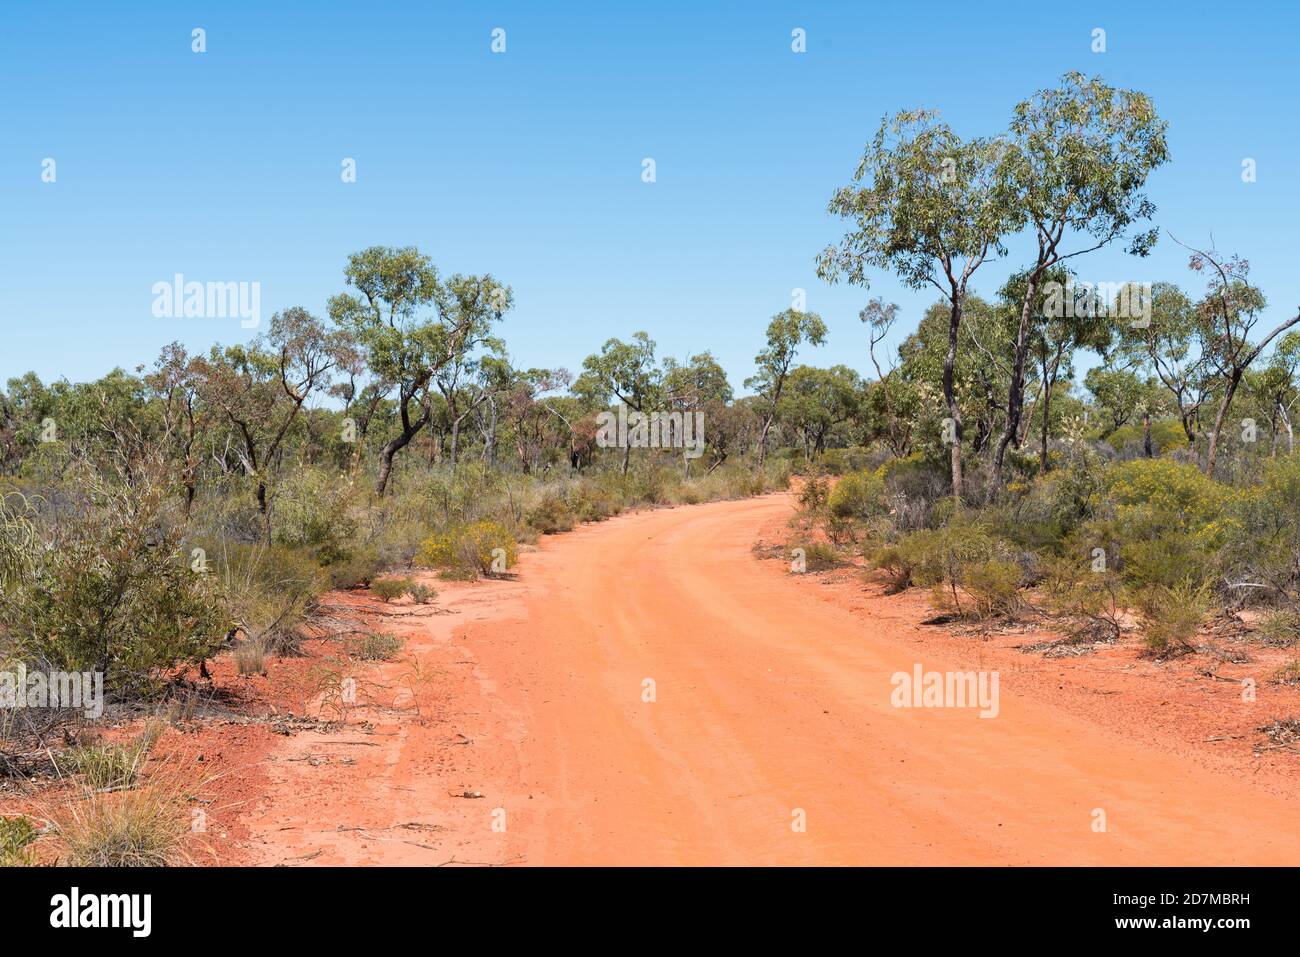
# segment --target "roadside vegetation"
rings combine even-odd
[[[0,392],[0,668],[102,674],[110,714],[145,714],[180,686],[206,681],[212,660],[229,654],[241,676],[263,676],[278,657],[298,654],[330,589],[367,589],[380,605],[437,603],[437,590],[415,578],[425,568],[445,579],[486,580],[512,576],[522,545],[636,508],[691,504],[780,490],[801,473],[798,559],[809,572],[865,563],[894,590],[927,587],[942,614],[985,622],[1045,617],[1076,642],[1113,642],[1132,631],[1159,660],[1197,651],[1208,619],[1249,611],[1259,641],[1288,649],[1300,641],[1300,465],[1292,425],[1300,393],[1300,316],[1270,308],[1241,257],[1189,246],[1190,288],[1143,277],[1143,259],[1162,237],[1145,183],[1168,159],[1165,124],[1146,95],[1073,74],[1013,107],[1006,128],[963,139],[931,111],[890,116],[868,144],[856,173],[829,201],[847,232],[817,260],[822,278],[868,288],[872,274],[891,274],[938,299],[902,337],[900,308],[875,297],[863,309],[863,369],[807,365],[828,334],[821,316],[792,307],[755,326],[756,364],[739,397],[711,353],[662,358],[647,332],[609,339],[583,359],[578,372],[517,366],[497,331],[515,293],[491,275],[444,275],[416,248],[371,247],[350,256],[322,317],[296,306],[279,311],[255,340],[192,355],[175,342],[137,368],[84,383],[16,376]],[[72,709],[0,709],[0,775],[18,781],[55,763],[89,795],[48,825],[73,862],[154,864],[182,861],[184,784],[149,785],[147,745],[69,745],[83,719]],[[603,442],[612,412],[664,416],[663,442]],[[373,663],[399,657],[403,640],[384,631],[342,635],[349,656]],[[1113,245],[1132,253],[1132,275],[1084,283],[1089,253]],[[36,831],[0,818],[0,862],[27,862]],[[992,261],[1011,257],[1012,276],[998,288],[975,291]],[[688,442],[698,417],[703,444]]]
[[[513,292],[490,276],[444,276],[416,249],[375,247],[350,257],[324,318],[297,307],[280,311],[253,341],[194,356],[172,343],[150,365],[87,383],[43,382],[33,374],[11,379],[0,393],[0,670],[16,683],[18,674],[89,673],[102,677],[105,716],[91,719],[74,707],[0,708],[0,785],[52,776],[87,794],[40,831],[62,847],[62,861],[156,863],[180,860],[185,828],[170,830],[183,782],[148,787],[147,748],[74,743],[82,726],[131,720],[166,710],[168,701],[208,687],[211,662],[227,655],[241,677],[265,676],[279,657],[301,654],[304,637],[333,636],[348,659],[373,664],[401,657],[404,640],[393,634],[337,621],[321,602],[330,589],[367,590],[378,604],[435,605],[438,590],[415,577],[424,568],[447,580],[511,577],[522,544],[627,511],[752,495],[786,487],[787,466],[758,467],[756,440],[772,412],[759,398],[738,399],[710,354],[661,359],[646,333],[607,341],[583,361],[581,374],[516,367],[494,329],[513,304]],[[597,417],[620,407],[669,417],[656,442],[603,443]],[[5,824],[4,861],[30,861],[23,824]],[[683,417],[703,417],[708,439],[693,446],[682,433]]]
[[[1212,619],[1278,647],[1294,647],[1300,602],[1300,457],[1295,451],[1292,419],[1300,399],[1300,314],[1270,308],[1241,257],[1185,246],[1193,289],[1143,276],[1142,260],[1161,237],[1144,183],[1167,159],[1164,124],[1147,96],[1073,74],[1015,107],[1008,128],[985,139],[962,139],[931,112],[901,113],[883,122],[851,184],[835,192],[830,207],[850,228],[820,259],[823,277],[867,286],[873,270],[892,273],[913,287],[937,289],[943,295],[893,351],[885,346],[899,318],[897,306],[875,299],[861,312],[874,379],[842,393],[826,388],[820,407],[828,430],[798,451],[807,480],[795,548],[816,537],[841,557],[867,566],[893,590],[926,586],[944,614],[987,622],[1033,618],[1048,621],[1076,642],[1114,641],[1132,631],[1154,659],[1172,658],[1202,649]],[[976,272],[1027,236],[1032,254],[991,297],[974,292]],[[1088,253],[1121,244],[1133,255],[1131,274],[1108,283],[1083,281]]]

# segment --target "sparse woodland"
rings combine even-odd
[[[1300,312],[1270,307],[1243,257],[1188,245],[1158,230],[1156,209],[1144,192],[1148,176],[1168,160],[1164,123],[1147,96],[1071,73],[1014,108],[1008,128],[988,138],[963,140],[932,113],[906,111],[884,121],[849,185],[835,192],[830,207],[849,228],[819,259],[824,278],[867,286],[875,270],[894,273],[910,286],[935,289],[939,299],[893,354],[881,347],[900,318],[896,307],[874,298],[862,312],[874,378],[853,390],[843,412],[830,385],[821,390],[835,439],[820,458],[823,469],[845,473],[833,489],[814,482],[803,501],[837,547],[856,549],[900,587],[932,585],[938,603],[961,615],[985,618],[1046,614],[1078,640],[1116,640],[1135,614],[1152,655],[1190,652],[1206,616],[1255,606],[1264,640],[1289,646],[1300,634],[1300,463],[1294,445]],[[1110,292],[1080,281],[1091,253],[1115,244],[1131,254],[1135,276],[1157,240],[1184,246],[1189,270],[1186,288],[1167,280],[1113,282]],[[973,290],[982,269],[1014,248],[1031,251],[998,290],[982,295]]]
[[[37,669],[102,672],[112,702],[153,701],[181,674],[194,681],[217,654],[290,655],[326,590],[362,587],[420,565],[460,578],[508,574],[518,545],[638,506],[688,504],[782,489],[797,472],[810,568],[855,558],[899,587],[930,586],[946,611],[983,620],[1042,615],[1072,641],[1114,641],[1134,631],[1157,658],[1193,650],[1209,616],[1255,608],[1260,640],[1287,647],[1300,639],[1300,463],[1293,422],[1300,409],[1300,317],[1282,289],[1273,305],[1251,281],[1248,259],[1164,233],[1145,188],[1168,157],[1165,125],[1148,96],[1073,74],[1013,107],[1006,129],[963,139],[932,112],[903,112],[885,120],[828,206],[845,232],[818,257],[822,278],[863,287],[861,359],[855,368],[814,364],[828,333],[821,316],[793,309],[754,319],[755,366],[738,395],[710,353],[661,357],[649,331],[575,347],[576,371],[519,367],[499,333],[515,293],[494,275],[446,275],[415,248],[370,247],[349,257],[321,316],[299,306],[277,312],[253,341],[189,355],[178,343],[91,383],[12,377],[0,394],[0,660]],[[601,448],[596,417],[617,404],[641,412],[703,413],[705,450],[695,459],[674,448]],[[1084,282],[1091,253],[1114,245],[1132,253],[1130,273],[1108,297]],[[910,316],[868,291],[886,273],[936,297],[924,315]],[[1187,275],[1144,278],[1144,258],[1156,243],[1186,243]],[[26,714],[0,729],[6,742],[53,733]],[[981,283],[995,261],[1010,260],[1011,278],[997,287]]]

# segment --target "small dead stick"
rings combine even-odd
[[[358,741],[321,741],[320,744],[325,745],[359,745],[366,746],[377,747],[380,745],[374,742]]]
[[[500,867],[525,860],[524,855],[517,855],[502,862],[486,862],[458,861],[454,856],[443,862],[432,866],[441,867],[456,864],[467,866]]]
[[[323,853],[323,849],[316,849],[316,850],[307,854],[288,858],[278,866],[283,866],[289,861],[304,861],[311,860],[319,856]]]

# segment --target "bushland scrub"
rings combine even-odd
[[[1274,647],[1295,647],[1300,631],[1300,456],[1240,445],[1232,448],[1226,463],[1235,481],[1212,478],[1179,451],[1162,457],[1125,458],[1095,435],[1067,438],[1051,454],[1046,472],[1031,457],[1013,458],[1014,477],[994,496],[956,503],[951,496],[943,459],[916,454],[830,479],[814,475],[807,487],[822,483],[829,492],[804,497],[802,528],[817,527],[843,560],[858,560],[893,591],[917,585],[932,589],[934,604],[945,613],[979,622],[1034,621],[1044,623],[1081,642],[1115,641],[1132,632],[1150,657],[1166,659],[1197,651],[1217,653],[1206,626],[1213,619],[1230,622],[1237,632]],[[838,471],[834,460],[809,467],[822,473]],[[806,531],[790,542],[797,548],[807,539]]]
[[[1273,647],[1293,647],[1300,636],[1300,463],[1291,422],[1300,398],[1300,316],[1270,307],[1244,259],[1209,248],[1185,248],[1196,290],[1145,276],[1144,258],[1162,237],[1145,183],[1169,159],[1165,124],[1147,95],[1070,73],[1011,108],[1006,127],[964,139],[932,111],[903,111],[885,120],[828,204],[847,231],[816,260],[820,277],[866,289],[877,272],[939,295],[903,336],[900,307],[876,297],[862,307],[863,369],[807,364],[828,338],[827,322],[798,303],[751,329],[757,352],[740,396],[710,352],[665,357],[645,330],[591,345],[577,372],[517,365],[498,332],[515,292],[491,274],[444,274],[416,248],[370,247],[349,256],[320,316],[299,305],[281,310],[254,339],[192,355],[177,343],[90,383],[15,376],[0,393],[0,672],[91,672],[102,676],[111,716],[147,713],[178,691],[202,687],[214,657],[232,654],[241,675],[257,676],[299,650],[309,629],[369,662],[402,655],[400,638],[322,615],[321,596],[331,589],[372,589],[377,605],[438,602],[415,569],[470,580],[512,575],[521,545],[637,507],[698,503],[785,488],[791,472],[804,474],[796,539],[807,571],[865,562],[893,588],[927,587],[944,615],[980,621],[1047,619],[1080,645],[1135,636],[1160,661],[1209,648],[1207,620],[1232,623]],[[0,771],[15,781],[61,757],[74,708],[0,709]],[[1131,253],[1132,274],[1085,283],[1088,254],[1110,245]],[[6,824],[5,858],[28,858],[24,825]],[[164,833],[138,859],[171,859]],[[990,263],[1029,249],[991,284]],[[703,444],[685,425],[703,421]]]
[[[806,448],[804,471],[840,475],[833,488],[805,497],[800,543],[814,525],[830,545],[873,566],[892,589],[927,586],[945,614],[985,621],[1031,616],[1052,619],[1078,641],[1115,640],[1135,630],[1151,657],[1166,659],[1205,648],[1207,617],[1229,618],[1241,629],[1258,620],[1260,640],[1287,642],[1300,601],[1300,457],[1295,453],[1292,417],[1300,400],[1300,313],[1271,309],[1245,258],[1163,237],[1145,183],[1169,159],[1165,124],[1149,96],[1074,73],[1014,106],[1006,128],[963,139],[933,111],[904,111],[884,120],[849,183],[833,193],[828,209],[846,222],[846,232],[818,260],[822,278],[867,287],[876,271],[942,294],[911,333],[895,342],[899,308],[876,298],[861,313],[875,379],[852,391],[848,409],[823,396],[824,415],[861,424],[850,440]],[[1150,276],[1141,262],[1162,239],[1182,247],[1199,293]],[[1085,281],[1088,255],[1111,244],[1132,255],[1132,272],[1112,282]],[[1008,256],[1015,236],[1032,252],[991,295],[974,291],[989,262]]]
[[[168,710],[170,700],[216,693],[208,664],[228,654],[240,676],[265,676],[281,656],[301,655],[305,636],[336,641],[339,654],[361,663],[400,658],[404,641],[361,621],[337,619],[321,600],[331,589],[368,589],[378,603],[437,604],[437,589],[413,579],[417,568],[458,580],[511,576],[522,544],[636,508],[691,504],[785,488],[788,467],[755,465],[764,409],[755,399],[735,400],[722,370],[708,354],[661,361],[643,332],[627,344],[612,339],[585,360],[583,373],[514,368],[491,328],[511,306],[512,293],[490,277],[442,276],[414,249],[373,248],[351,257],[343,277],[352,290],[331,298],[326,320],[297,307],[278,313],[256,340],[191,356],[174,343],[137,375],[118,370],[92,383],[43,383],[32,374],[11,380],[0,394],[0,671],[13,698],[17,674],[90,673],[103,679],[103,719],[58,704],[0,708],[0,770],[8,788],[32,776],[98,781],[91,791],[133,791],[145,752],[71,745],[86,722],[123,723]],[[72,807],[62,833],[81,835],[70,852],[77,861],[157,863],[175,859],[171,823],[160,819],[180,806],[168,795],[152,793]],[[667,421],[652,443],[638,433],[613,448],[600,431],[600,416],[621,403]],[[28,862],[26,825],[6,824],[5,861]],[[680,423],[685,415],[704,417],[705,444],[682,445]]]

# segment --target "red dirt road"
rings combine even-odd
[[[500,852],[533,864],[1275,864],[1300,864],[1299,801],[1164,749],[1120,736],[1040,698],[1017,693],[1015,674],[1002,674],[999,716],[982,720],[974,709],[894,708],[890,678],[897,671],[964,669],[901,637],[897,623],[864,617],[815,597],[777,562],[758,560],[751,550],[761,531],[792,513],[788,495],[633,514],[550,540],[522,559],[508,620],[481,620],[457,631],[474,653],[486,707],[508,718],[497,722],[495,777],[494,797],[509,821]],[[806,814],[806,832],[791,828],[796,808]],[[643,701],[643,680],[654,680],[655,701]],[[1105,815],[1105,832],[1093,830],[1098,810]]]

